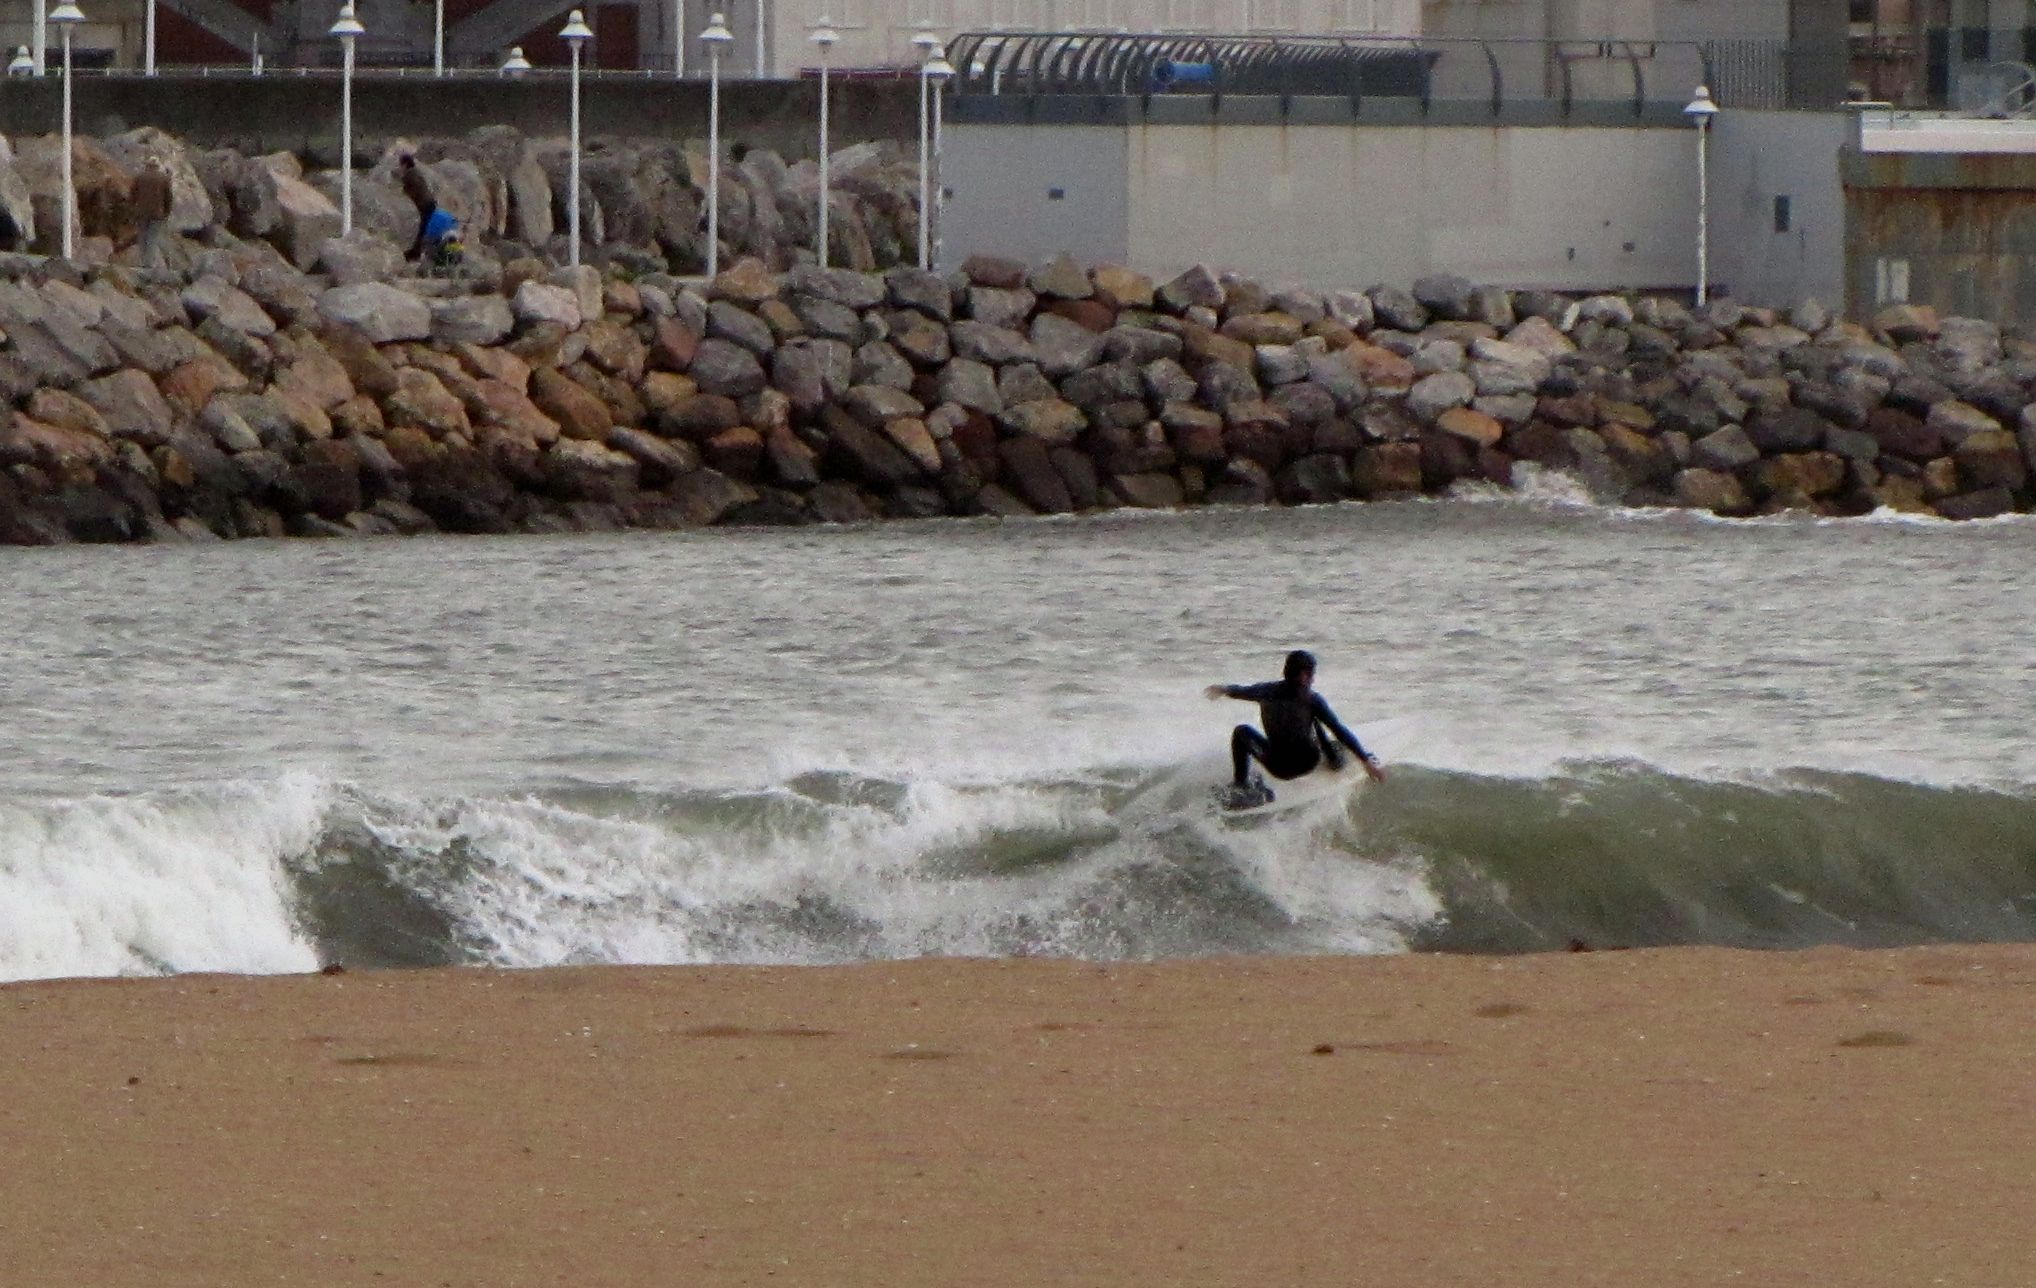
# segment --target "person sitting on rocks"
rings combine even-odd
[[[405,153],[398,162],[399,179],[404,195],[410,199],[418,214],[418,230],[412,246],[406,255],[406,259],[417,260],[423,253],[432,217],[439,209],[425,171],[418,165],[414,154]]]
[[[1312,690],[1317,664],[1312,653],[1296,649],[1285,658],[1282,680],[1251,685],[1211,685],[1204,693],[1211,700],[1230,698],[1259,703],[1265,734],[1248,724],[1235,727],[1231,744],[1234,778],[1229,797],[1233,808],[1268,803],[1274,798],[1262,782],[1252,783],[1250,765],[1255,760],[1277,779],[1289,780],[1301,777],[1325,762],[1332,771],[1342,768],[1343,759],[1330,735],[1354,752],[1372,781],[1382,781],[1384,776],[1374,756],[1364,750],[1355,736],[1341,724],[1322,696]]]
[[[169,234],[169,220],[173,204],[172,184],[162,157],[151,155],[131,188],[131,203],[140,228],[137,244],[138,263],[144,269],[161,269],[167,265],[166,241]]]

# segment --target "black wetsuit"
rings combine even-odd
[[[1332,768],[1340,767],[1341,758],[1330,738],[1332,734],[1362,760],[1370,759],[1354,735],[1342,725],[1321,695],[1284,680],[1244,686],[1222,686],[1226,697],[1258,702],[1266,734],[1247,724],[1234,729],[1231,745],[1235,782],[1242,786],[1248,782],[1250,760],[1257,759],[1276,779],[1293,779],[1313,771],[1326,756]]]

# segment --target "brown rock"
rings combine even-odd
[[[1150,279],[1127,268],[1115,265],[1096,265],[1090,275],[1097,302],[1114,310],[1152,308],[1154,301],[1154,284]]]
[[[1967,520],[1994,517],[2012,512],[2014,508],[2013,497],[2007,488],[1998,486],[1944,497],[1935,503],[1936,511],[1946,519]]]
[[[1075,322],[1089,331],[1101,334],[1108,331],[1116,324],[1116,310],[1096,298],[1075,300],[1067,299],[1050,300],[1041,310]]]
[[[709,285],[709,298],[726,300],[748,306],[753,306],[777,297],[779,288],[777,280],[762,261],[753,257],[744,257],[718,274]]]
[[[556,421],[564,437],[593,442],[603,442],[615,425],[614,417],[603,401],[561,372],[550,369],[541,369],[532,374],[531,399],[541,411]]]
[[[358,395],[332,411],[331,418],[335,434],[342,437],[379,436],[384,432],[386,422],[377,404],[364,395]]]
[[[1181,334],[1184,357],[1189,368],[1195,370],[1212,363],[1237,368],[1246,372],[1253,371],[1257,355],[1251,345],[1202,327],[1189,325],[1182,328]]]
[[[1038,438],[1023,436],[1005,440],[998,445],[1004,476],[1018,495],[1035,510],[1044,513],[1069,513],[1075,509],[1075,502],[1061,473],[1054,465],[1047,445]]]
[[[1343,350],[1345,357],[1368,387],[1375,390],[1404,390],[1410,388],[1419,376],[1411,361],[1384,348],[1359,342]]]
[[[755,429],[747,426],[737,426],[717,433],[706,442],[702,454],[708,465],[734,478],[749,480],[756,478],[764,452],[764,440]]]
[[[1287,314],[1276,312],[1264,312],[1230,317],[1221,326],[1221,335],[1253,346],[1264,345],[1294,345],[1306,334],[1301,322]]]
[[[962,272],[974,286],[1002,289],[1018,289],[1025,286],[1029,270],[1021,260],[977,254],[968,257],[961,266]]]
[[[660,316],[651,321],[652,333],[647,356],[647,362],[651,369],[674,372],[684,372],[689,369],[703,338],[700,334],[674,318]]]
[[[648,350],[631,327],[619,322],[603,319],[592,323],[586,329],[586,358],[602,371],[630,382],[641,381],[648,361]]]
[[[1422,483],[1422,455],[1419,443],[1396,442],[1367,447],[1357,453],[1352,463],[1352,483],[1357,495],[1367,500],[1419,494]]]
[[[1673,495],[1676,505],[1727,515],[1747,514],[1752,508],[1751,499],[1737,478],[1730,474],[1706,469],[1685,469],[1674,475]]]
[[[660,371],[647,373],[639,387],[639,392],[648,414],[660,421],[681,404],[697,393],[697,386],[689,377]]]
[[[1971,492],[1997,487],[2013,490],[2021,488],[2028,479],[2028,471],[2020,446],[2014,435],[2004,430],[1982,430],[1966,437],[1954,451],[1960,482],[1964,491]]]
[[[455,346],[454,351],[468,372],[478,380],[496,380],[521,392],[527,391],[531,368],[522,359],[502,348],[461,343]]]
[[[23,408],[26,418],[46,426],[82,433],[103,439],[112,435],[106,418],[83,398],[66,391],[46,387],[35,390]],[[167,433],[166,423],[162,430]]]
[[[1184,504],[1185,496],[1179,481],[1169,473],[1149,473],[1114,475],[1109,481],[1109,489],[1127,505],[1142,508],[1174,508]]]
[[[924,421],[917,418],[897,418],[883,424],[883,433],[928,475],[937,474],[941,468],[941,457],[937,446]]]
[[[659,416],[658,429],[667,436],[687,438],[697,442],[703,442],[717,433],[742,423],[739,406],[734,400],[720,395],[696,394],[681,401]]]
[[[403,426],[390,429],[379,439],[391,456],[406,473],[426,468],[435,463],[442,451],[426,432],[416,427]]]
[[[547,415],[522,391],[499,380],[485,379],[475,383],[473,400],[465,403],[471,420],[502,430],[540,446],[547,446],[561,435],[556,421]]]
[[[810,487],[820,481],[817,455],[789,429],[773,430],[764,440],[765,455],[776,478],[791,487]]]
[[[394,366],[360,332],[349,327],[333,324],[319,331],[318,336],[329,355],[341,364],[353,386],[359,392],[378,399],[386,397],[396,392],[398,384]]]
[[[1829,451],[1784,454],[1764,459],[1753,467],[1753,479],[1769,495],[1797,496],[1811,498],[1827,496],[1837,492],[1846,479],[1845,461]]]
[[[472,427],[464,406],[444,386],[435,374],[422,369],[407,367],[398,371],[398,390],[384,401],[383,407],[388,423],[394,427],[420,429],[434,439],[441,439],[452,433],[467,433]]]
[[[1504,436],[1504,428],[1498,420],[1486,414],[1467,407],[1457,407],[1444,411],[1438,418],[1435,426],[1442,431],[1465,440],[1479,448],[1495,447]]]
[[[184,362],[161,379],[159,392],[169,405],[188,415],[194,416],[219,392],[247,388],[246,378],[223,361],[211,355]]]
[[[40,467],[58,483],[91,483],[98,467],[110,463],[114,458],[112,443],[104,437],[85,430],[49,425],[17,414],[0,431],[0,464]]]

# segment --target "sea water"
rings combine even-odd
[[[1714,520],[1685,513],[1604,509],[1550,486],[1439,502],[696,533],[0,551],[0,978],[441,963],[828,962],[927,954],[1065,954],[1099,958],[1705,943],[1762,946],[2036,938],[2036,521]],[[1206,684],[1270,679],[1295,646],[1320,655],[1319,689],[1387,765],[1389,781],[1242,824],[1208,807],[1232,725],[1256,712],[1200,696]]]

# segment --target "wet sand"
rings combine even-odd
[[[1113,967],[1045,961],[887,963],[835,969],[605,969],[35,983],[0,987],[0,1241],[10,1285],[137,1285],[1133,1284],[1620,1285],[2010,1285],[2036,1280],[2036,947],[1768,954],[1683,950],[1512,958],[1260,959]]]

